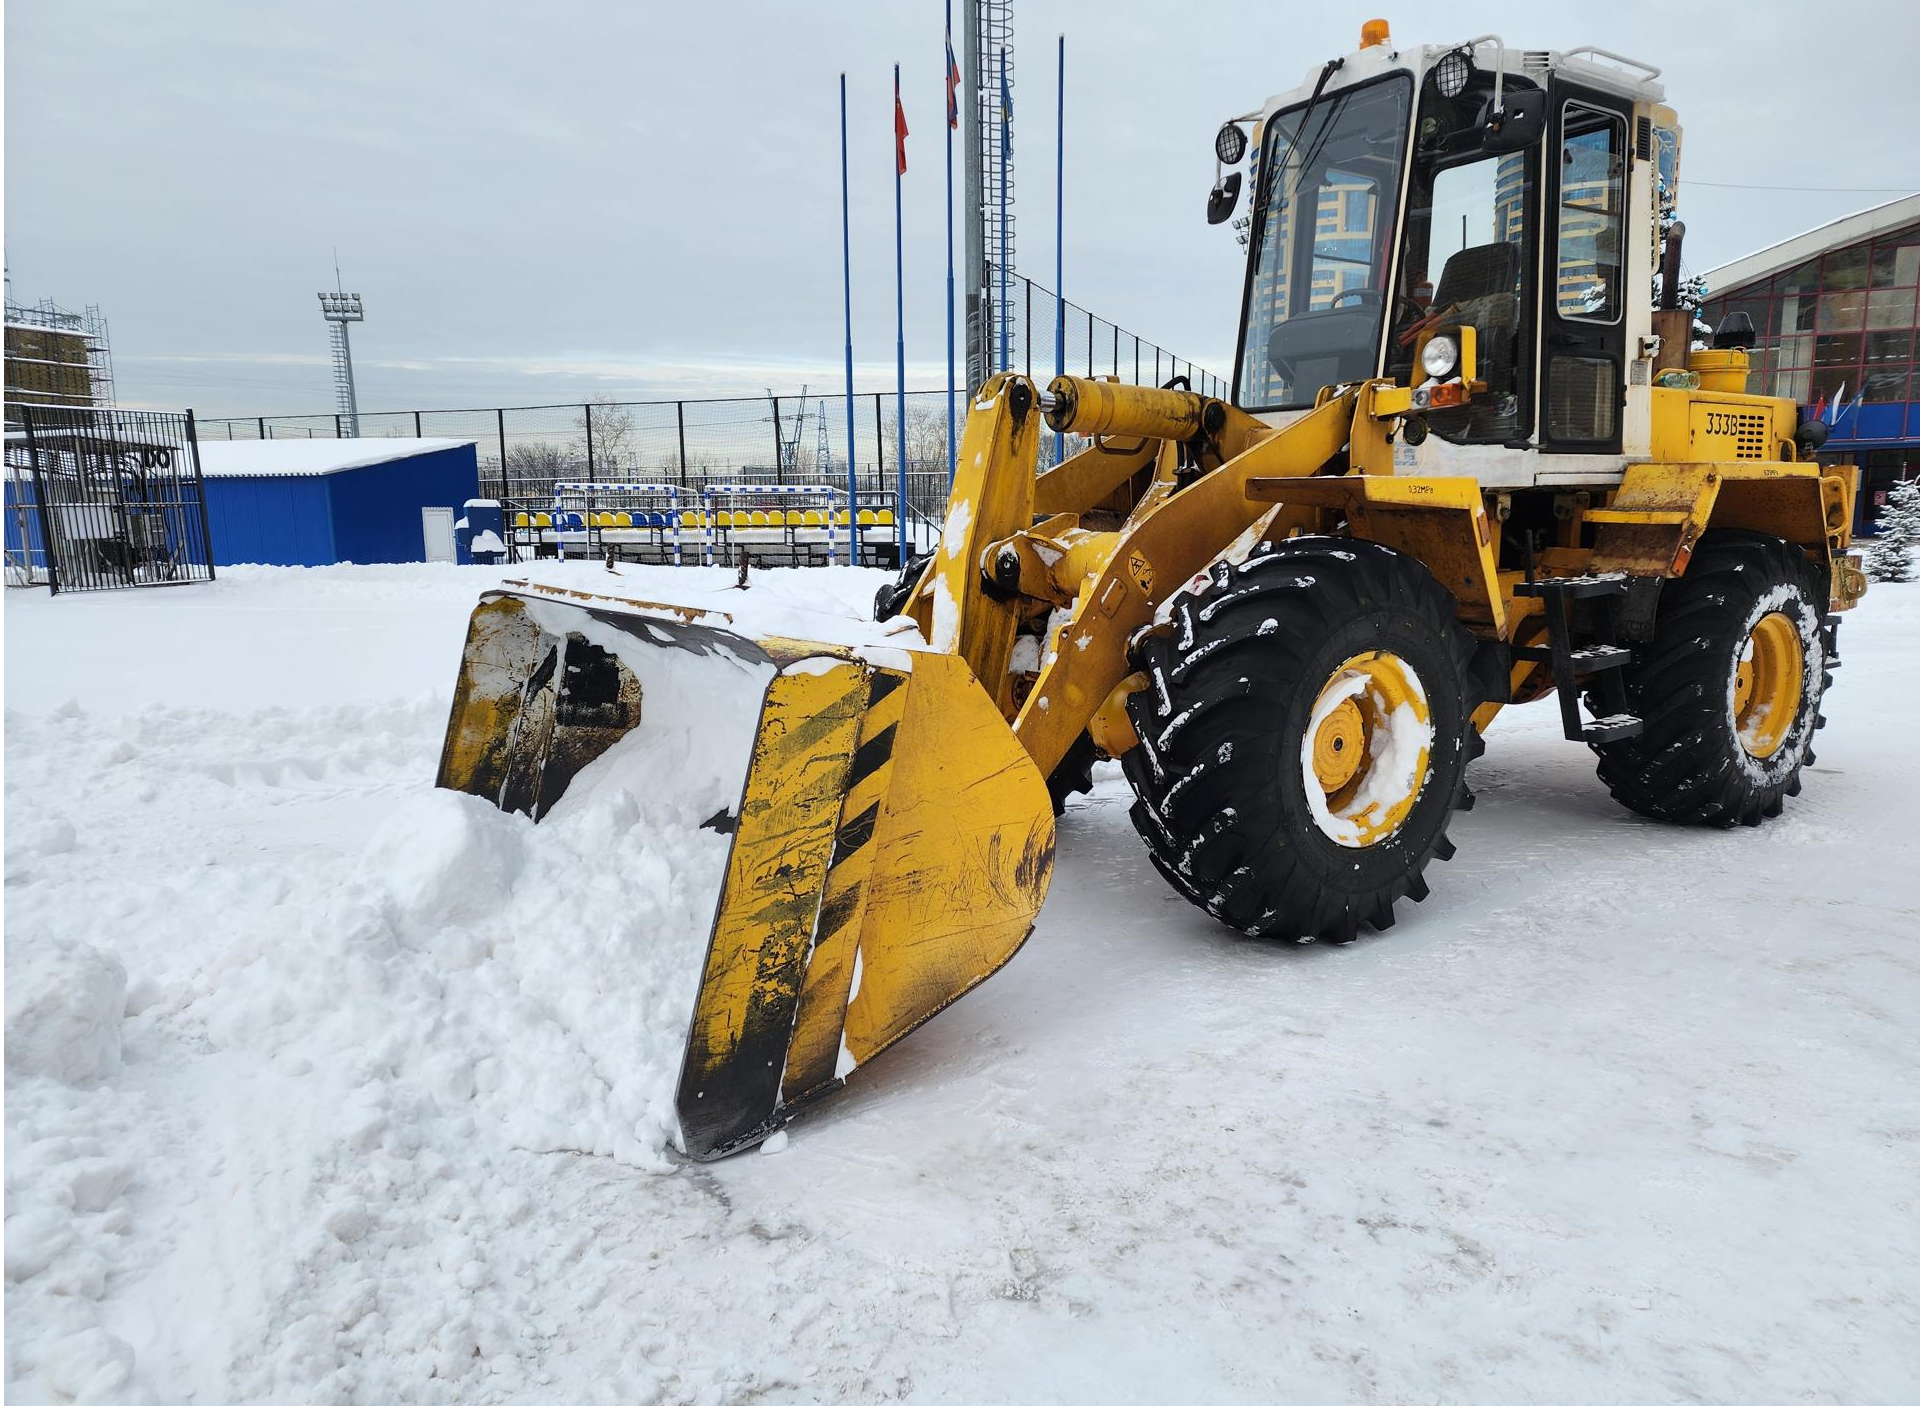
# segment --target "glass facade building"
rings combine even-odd
[[[1920,362],[1916,361],[1916,328],[1920,326],[1920,194],[1840,220],[1709,273],[1701,318],[1714,327],[1733,312],[1746,312],[1760,339],[1752,354],[1751,392],[1788,397],[1830,426],[1830,436],[1819,457],[1826,462],[1855,462],[1862,471],[1857,528],[1868,531],[1892,484],[1920,476]]]

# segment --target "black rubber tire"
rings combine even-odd
[[[1628,710],[1646,724],[1640,737],[1595,747],[1598,774],[1616,800],[1636,813],[1670,823],[1720,826],[1753,825],[1780,814],[1786,797],[1799,794],[1801,767],[1812,760],[1812,735],[1824,722],[1818,708],[1831,679],[1821,629],[1827,594],[1821,575],[1800,550],[1780,540],[1730,532],[1705,536],[1683,576],[1664,585],[1651,640],[1622,671]],[[1741,744],[1735,727],[1730,692],[1739,654],[1756,620],[1778,608],[1797,626],[1803,652],[1801,697],[1787,737],[1771,757],[1754,759]]]
[[[1215,564],[1204,587],[1176,597],[1169,628],[1139,638],[1132,662],[1151,682],[1127,701],[1139,742],[1122,760],[1138,800],[1130,813],[1155,865],[1175,889],[1222,921],[1250,935],[1346,942],[1365,925],[1386,929],[1400,897],[1426,898],[1426,865],[1454,853],[1445,833],[1454,810],[1467,804],[1464,769],[1482,747],[1471,720],[1476,694],[1469,665],[1475,642],[1457,620],[1455,600],[1417,560],[1376,544],[1332,537],[1298,537],[1265,547],[1243,564]],[[1395,833],[1366,848],[1344,847],[1320,829],[1307,802],[1301,744],[1319,693],[1345,659],[1372,649],[1389,649],[1416,673],[1427,695],[1434,731],[1425,781],[1411,811]]]
[[[935,554],[930,551],[912,556],[900,570],[894,582],[879,588],[875,595],[874,620],[883,622],[901,613],[911,599],[928,564]]]
[[[1092,766],[1100,757],[1090,733],[1083,732],[1046,780],[1055,818],[1064,814],[1067,799],[1070,795],[1089,793],[1093,787]]]

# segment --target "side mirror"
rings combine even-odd
[[[1242,173],[1236,171],[1227,175],[1222,183],[1210,192],[1207,207],[1207,220],[1210,225],[1217,225],[1228,220],[1236,207],[1242,186]]]
[[[1521,151],[1540,142],[1544,135],[1547,111],[1547,95],[1543,89],[1506,91],[1503,97],[1503,111],[1497,115],[1485,110],[1482,120],[1482,151],[1490,156]]]

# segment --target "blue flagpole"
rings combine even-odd
[[[1005,50],[1000,49],[999,61],[1002,109],[999,209],[1000,239],[1000,266],[998,273],[1000,313],[999,362],[1002,373],[1010,370],[1008,309],[1007,304],[1009,272],[1007,268],[1007,197],[1008,167],[1011,145],[1009,101],[1007,82]]]
[[[896,265],[898,489],[895,515],[898,535],[900,562],[904,566],[908,556],[907,502],[907,437],[905,421],[904,326],[904,287],[902,217],[902,185],[901,162],[896,159]],[[899,66],[896,62],[894,69],[896,111],[899,111]]]
[[[950,115],[946,134],[947,274],[946,284],[947,304],[948,375],[947,390],[947,445],[949,452],[949,482],[951,488],[957,469],[956,410],[955,293],[953,219],[954,190],[953,185],[953,121]],[[947,84],[951,104],[957,104],[957,94],[950,84],[952,68],[951,29],[952,0],[946,0],[946,42],[943,57],[943,84]]]
[[[1064,376],[1064,238],[1063,233],[1064,211],[1064,33],[1059,36],[1056,177],[1056,306],[1055,377]],[[1057,430],[1054,434],[1054,462],[1057,467],[1063,460],[1064,436]]]
[[[846,77],[843,72],[840,76],[840,98],[843,216],[843,288],[845,319],[845,378],[847,433],[848,565],[859,565],[858,486],[855,459],[855,417],[851,323],[850,220],[847,141],[847,118]]]

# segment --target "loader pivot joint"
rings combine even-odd
[[[1008,394],[1010,410],[1017,426],[1034,406],[1034,392],[1032,384],[1023,378],[1016,378]]]

